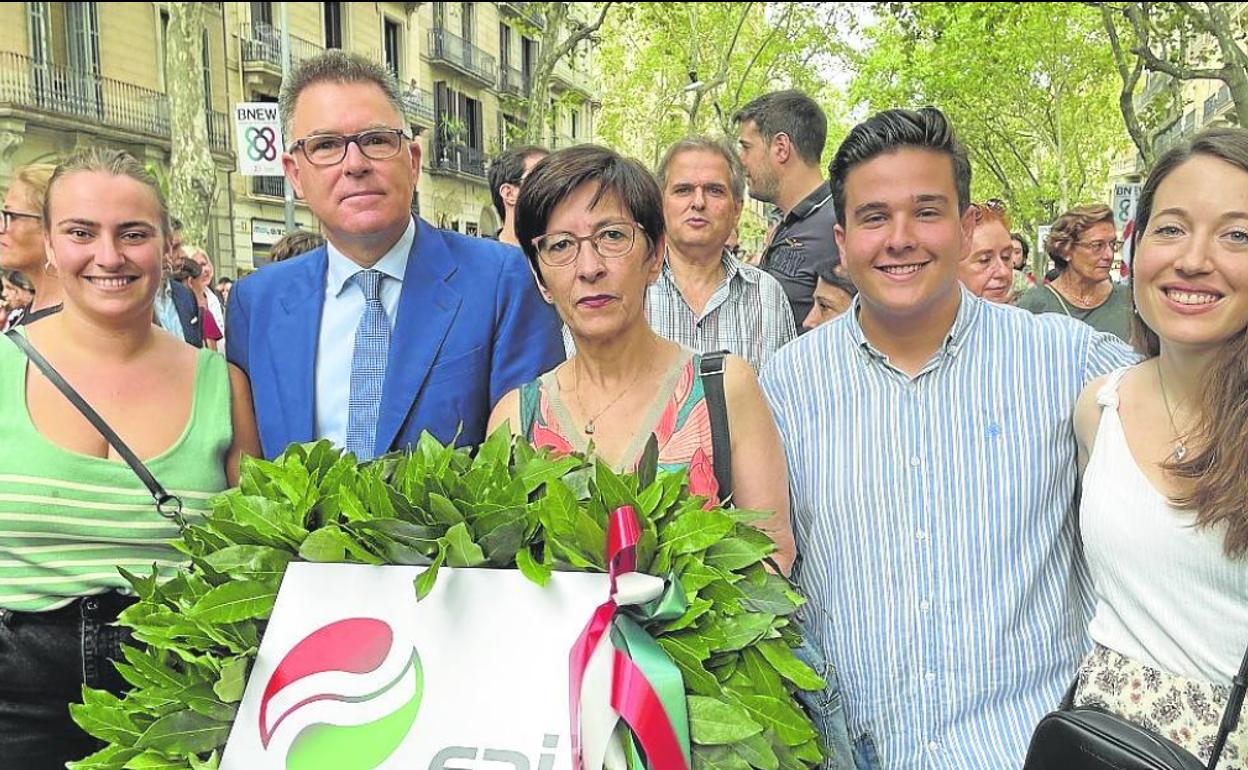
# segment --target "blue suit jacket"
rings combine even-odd
[[[514,247],[437,229],[418,219],[416,237],[408,261],[392,335],[376,438],[377,453],[413,445],[425,429],[442,441],[470,445],[482,442],[491,408],[505,393],[555,367],[564,357],[558,316],[540,297],[523,254]],[[230,294],[227,357],[249,375],[264,455],[272,459],[291,443],[315,440],[315,371],[321,314],[326,290],[327,250],[323,247],[286,261],[269,265],[237,283]],[[337,364],[350,368],[349,355]]]

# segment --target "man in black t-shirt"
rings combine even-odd
[[[778,206],[784,216],[767,245],[760,265],[781,283],[787,294],[796,323],[800,325],[809,313],[817,280],[816,265],[825,259],[840,259],[834,239],[835,214],[829,183],[825,181],[819,164],[826,140],[826,116],[815,100],[798,91],[791,90],[766,94],[752,101],[734,115],[733,121],[738,127],[739,155],[746,170],[750,197]]]

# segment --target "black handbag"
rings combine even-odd
[[[1076,685],[1072,685],[1058,710],[1044,716],[1034,732],[1023,770],[1215,770],[1230,732],[1236,730],[1248,684],[1248,651],[1246,653],[1231,689],[1208,764],[1204,764],[1184,748],[1115,714],[1093,707],[1072,707]]]

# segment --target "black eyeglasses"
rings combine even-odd
[[[401,151],[404,141],[411,139],[403,129],[372,129],[367,131],[347,135],[337,134],[318,134],[299,139],[291,145],[290,152],[301,151],[311,164],[321,166],[331,166],[342,162],[345,158],[349,145],[354,142],[365,157],[374,160],[384,160],[394,157]]]
[[[634,245],[637,231],[645,232],[639,224],[629,223],[617,223],[604,226],[587,236],[578,236],[568,232],[556,232],[537,237],[532,242],[541,260],[550,267],[563,267],[575,261],[579,253],[581,244],[586,241],[590,242],[597,254],[604,258],[620,258],[628,254]]]
[[[38,220],[42,218],[41,215],[29,213],[11,211],[7,209],[0,209],[0,233],[7,233],[12,224],[12,220],[16,218],[26,218]]]

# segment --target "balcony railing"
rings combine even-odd
[[[448,144],[441,144],[436,150],[431,165],[431,170],[454,173],[459,173],[482,179],[486,179],[486,158],[483,150],[466,146],[461,144]]]
[[[435,119],[434,98],[430,91],[414,87],[406,90],[403,94],[403,102],[410,121],[429,126],[433,126]]]
[[[251,178],[251,186],[252,194],[256,195],[280,198],[284,198],[285,192],[284,177],[280,176],[255,176]]]
[[[486,85],[493,85],[496,81],[496,61],[494,57],[472,44],[453,34],[444,28],[436,27],[430,30],[430,59],[436,62],[443,62],[471,77],[476,78]]]
[[[240,26],[240,46],[243,64],[262,64],[281,70],[281,46],[282,36],[281,29],[263,21],[253,21]],[[291,60],[292,65],[296,64],[319,54],[324,50],[322,46],[292,35],[290,36]]]
[[[556,134],[551,136],[551,149],[560,149],[583,143],[584,139],[579,139],[570,135],[562,134]]]
[[[1224,85],[1220,89],[1204,101],[1203,114],[1204,122],[1209,122],[1221,108],[1229,104],[1233,101],[1228,87]]]
[[[522,18],[540,30],[545,28],[545,21],[544,16],[537,11],[537,4],[532,2],[507,2],[499,4],[503,11]]]
[[[528,77],[519,69],[503,64],[500,68],[499,90],[503,93],[519,96],[528,96],[530,88]]]
[[[164,142],[170,142],[169,98],[163,93],[65,67],[43,62],[13,52],[0,52],[0,107],[11,106],[79,120],[90,124],[155,138]],[[231,148],[232,132],[228,116],[222,112],[206,111],[208,138],[211,150],[225,155]]]

